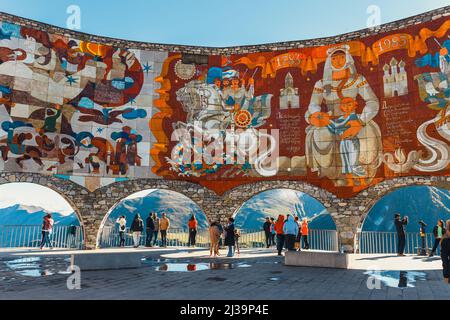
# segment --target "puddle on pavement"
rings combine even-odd
[[[414,288],[417,281],[426,281],[426,273],[422,272],[404,271],[368,271],[363,273],[374,279],[379,281],[383,284],[388,287],[397,288]]]
[[[30,257],[23,257],[15,259],[9,260],[4,260],[4,267],[0,271],[5,272],[10,272],[26,277],[32,277],[34,278],[51,276],[57,274],[69,274],[67,271],[70,262],[70,258],[58,258],[56,257],[52,258]],[[11,277],[3,277],[3,279],[15,280],[15,278]],[[57,271],[62,270],[64,271]]]
[[[171,272],[193,272],[209,270],[229,270],[237,268],[250,268],[251,265],[244,263],[218,263],[214,262],[208,263],[191,263],[190,261],[176,262],[174,260],[162,259],[153,259],[146,258],[142,259],[142,264],[148,265],[154,267],[156,271]]]

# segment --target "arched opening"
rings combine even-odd
[[[53,189],[32,183],[19,182],[0,185],[0,248],[39,248],[42,240],[42,228],[44,216],[51,214],[54,223],[52,231],[50,233],[50,240],[54,248],[59,248],[82,249],[84,237],[83,222],[76,208],[62,195]]]
[[[450,191],[432,186],[421,186],[420,185],[403,187],[395,190],[384,196],[375,203],[366,216],[362,225],[359,246],[359,253],[397,253],[397,234],[394,223],[394,214],[399,213],[402,217],[408,216],[409,222],[406,228],[406,242],[405,253],[410,254],[417,253],[422,246],[422,241],[420,233],[420,221],[425,222],[425,244],[426,248],[431,249],[434,244],[434,237],[433,230],[440,218],[444,221],[450,219]]]
[[[164,212],[170,221],[170,228],[167,236],[168,246],[188,246],[189,234],[188,221],[194,215],[198,224],[198,230],[196,240],[196,246],[208,246],[209,240],[207,229],[209,225],[208,219],[202,210],[196,203],[186,196],[175,191],[159,189],[150,189],[135,193],[122,200],[115,204],[104,218],[101,225],[97,238],[97,247],[104,248],[118,247],[120,244],[119,227],[117,221],[120,216],[125,216],[126,221],[125,246],[133,246],[133,241],[130,231],[131,224],[136,214],[140,215],[144,223],[144,231],[141,237],[141,245],[146,245],[146,220],[151,213],[155,213],[159,219]],[[152,241],[155,245],[161,245],[159,234],[156,242]]]
[[[273,189],[265,191],[253,196],[242,205],[234,214],[236,228],[240,230],[241,234],[240,243],[242,246],[255,247],[264,247],[266,242],[263,227],[266,217],[277,219],[279,215],[287,215],[298,216],[300,220],[307,219],[309,223],[309,235],[310,249],[330,251],[337,251],[338,243],[337,236],[336,225],[332,217],[323,204],[312,196],[302,192],[290,189]]]

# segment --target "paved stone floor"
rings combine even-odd
[[[409,271],[400,279],[400,271],[392,271],[380,276],[381,282],[380,289],[370,290],[367,285],[368,275],[365,270],[345,270],[283,266],[283,257],[277,257],[273,252],[261,251],[244,252],[241,256],[231,260],[226,258],[209,259],[196,252],[189,254],[185,250],[177,253],[169,252],[161,257],[161,252],[143,253],[148,258],[139,269],[81,272],[81,290],[68,290],[66,283],[70,274],[58,274],[58,271],[66,271],[69,259],[63,252],[40,256],[34,252],[22,253],[18,252],[0,255],[0,299],[139,299],[162,300],[182,299],[193,300],[260,300],[311,299],[354,299],[358,300],[377,299],[429,299],[450,300],[450,285],[443,283],[441,270],[425,270]],[[195,263],[197,272],[175,272],[158,270],[169,270],[173,267],[186,271],[189,263],[191,271]],[[50,274],[46,276],[38,276],[46,270]],[[214,269],[200,271],[200,269],[210,267]],[[399,288],[399,284],[409,287]]]

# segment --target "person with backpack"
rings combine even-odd
[[[119,224],[119,237],[120,239],[119,243],[119,247],[125,247],[125,241],[126,223],[127,223],[125,218],[126,217],[122,215],[117,219],[116,223]]]
[[[45,245],[48,245],[50,249],[54,249],[53,248],[51,237],[53,230],[54,221],[51,214],[47,214],[43,219],[42,230],[42,237],[40,247],[41,251]]]
[[[134,248],[138,248],[140,245],[140,243],[141,235],[144,229],[144,224],[139,214],[136,214],[136,215],[132,223],[130,230],[133,236]]]
[[[150,213],[147,219],[146,220],[146,247],[152,247],[152,238],[154,233],[155,227],[155,226],[153,218],[153,213]]]

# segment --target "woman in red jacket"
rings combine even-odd
[[[304,247],[303,248],[307,250],[309,249],[308,237],[309,231],[308,222],[307,218],[304,218],[302,223],[301,232],[303,240]]]
[[[193,214],[188,223],[189,233],[189,240],[188,245],[191,246],[195,246],[196,242],[196,238],[197,232],[198,223],[194,215]]]

